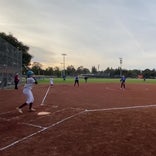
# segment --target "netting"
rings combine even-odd
[[[18,74],[21,75],[22,69],[22,52],[21,52],[16,48],[6,41],[4,39],[0,38],[0,88],[9,87],[7,86],[14,85],[14,77],[16,73],[20,73]]]

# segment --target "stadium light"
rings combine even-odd
[[[123,59],[121,58],[119,58],[120,62],[120,78],[122,75],[122,67]]]
[[[63,65],[64,71],[63,73],[64,81],[66,76],[65,69],[65,56],[68,55],[64,53],[62,54],[63,58]]]

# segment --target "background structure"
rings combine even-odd
[[[9,86],[14,84],[14,75],[17,73],[19,73],[20,76],[22,72],[22,52],[21,52],[16,48],[6,41],[4,39],[0,38],[0,88],[8,87]]]

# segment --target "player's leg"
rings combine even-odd
[[[27,105],[26,101],[25,103],[16,108],[19,112],[19,113],[23,113],[22,108]],[[23,93],[26,97],[27,95],[26,94],[26,90],[24,89],[23,88]]]
[[[76,79],[74,82],[74,87],[76,84]]]
[[[29,102],[28,100],[29,104],[29,111],[35,111],[34,107],[33,109],[32,106],[34,101],[34,97],[32,91],[30,89],[29,94]]]
[[[19,113],[23,113],[22,108],[28,104],[26,103],[23,104],[16,108],[19,112]]]

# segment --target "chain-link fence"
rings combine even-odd
[[[14,77],[16,73],[19,73],[19,77],[21,75],[22,71],[22,52],[21,52],[16,48],[3,39],[1,37],[0,40],[0,88],[4,88],[8,87],[12,85],[14,85]]]

